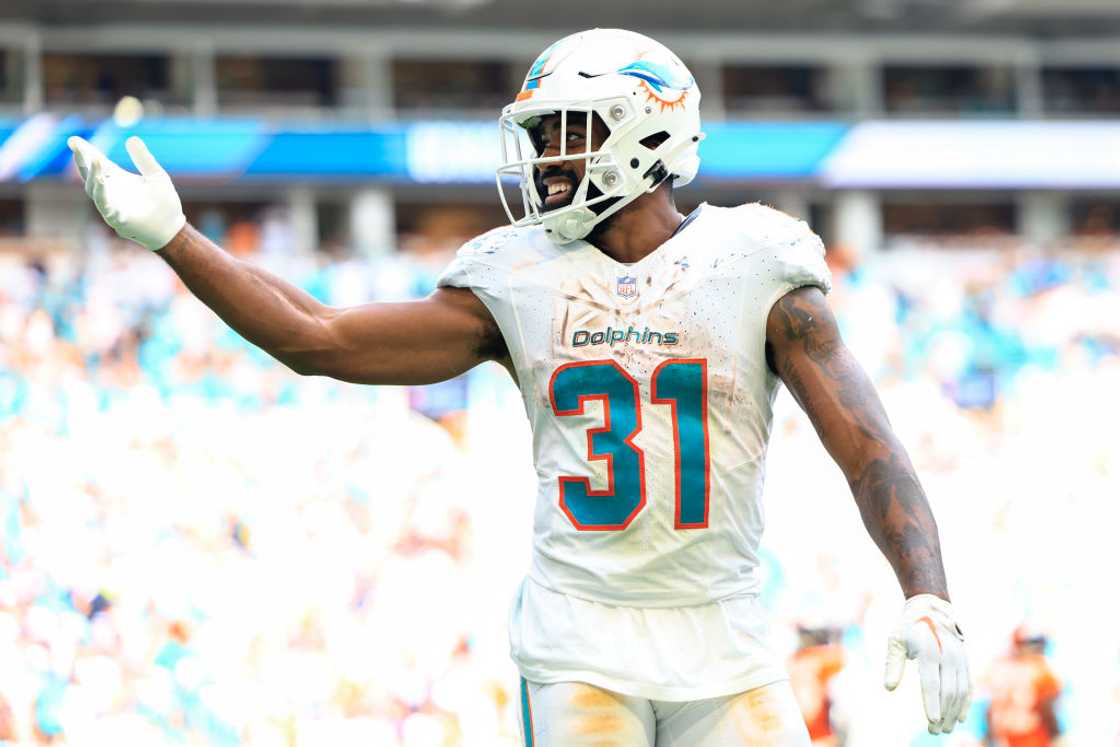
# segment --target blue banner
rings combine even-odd
[[[252,118],[191,119],[175,118],[144,120],[131,127],[119,127],[110,120],[95,122],[43,113],[22,121],[0,123],[0,181],[66,177],[73,170],[65,139],[74,134],[87,138],[121,166],[132,168],[123,143],[131,134],[142,137],[161,164],[176,178],[222,181],[245,180],[263,181],[291,179],[466,184],[492,182],[499,157],[496,124],[473,122],[417,122],[364,126],[329,124],[275,123]],[[701,145],[701,179],[812,178],[824,157],[843,136],[848,127],[834,123],[719,123],[707,126],[708,136]]]
[[[266,179],[285,177],[297,177],[327,179],[345,178],[360,179],[407,179],[408,171],[405,132],[398,126],[363,129],[278,130],[270,134],[242,173],[246,177]]]
[[[702,162],[699,179],[805,179],[815,175],[821,163],[845,136],[851,126],[833,122],[793,123],[722,122],[705,125],[706,139],[699,145]]]
[[[743,182],[812,181],[831,188],[1120,188],[1120,122],[998,121],[975,122],[886,120],[849,125],[835,122],[709,122],[701,148],[700,182],[739,181]],[[497,125],[491,123],[431,121],[358,126],[333,123],[277,123],[255,118],[188,119],[176,118],[144,120],[131,127],[44,112],[22,120],[0,120],[0,182],[73,177],[72,162],[65,140],[74,133],[88,139],[122,167],[133,168],[123,145],[128,136],[138,134],[173,177],[201,181],[320,181],[464,184],[492,183],[499,156]]]

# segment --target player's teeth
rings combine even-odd
[[[562,183],[555,183],[548,186],[548,195],[551,196],[561,192],[565,192],[569,190],[569,185]]]

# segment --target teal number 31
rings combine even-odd
[[[639,383],[614,360],[567,363],[553,371],[549,387],[551,406],[557,417],[583,415],[586,402],[599,399],[603,409],[603,426],[587,429],[588,461],[606,461],[608,481],[606,490],[592,490],[589,477],[559,476],[559,504],[576,528],[583,530],[624,530],[646,504],[645,455],[633,441],[642,428]],[[707,528],[710,486],[707,390],[707,367],[705,359],[674,359],[660,363],[651,376],[651,404],[670,406],[673,426],[675,469],[675,529]]]

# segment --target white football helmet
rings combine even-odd
[[[547,48],[534,62],[515,101],[504,108],[499,121],[503,159],[496,176],[500,199],[513,225],[542,225],[552,240],[563,244],[585,237],[594,226],[642,194],[652,192],[670,176],[678,186],[691,182],[699,167],[698,145],[702,138],[699,111],[700,90],[688,69],[668,48],[641,34],[619,29],[594,29],[567,36]],[[582,157],[586,172],[568,204],[548,211],[537,185],[535,170],[548,164],[568,161]],[[530,132],[545,115],[560,115],[560,155],[543,157]],[[503,177],[518,179],[523,203],[523,215],[515,216],[503,186]],[[577,122],[586,129],[585,147],[577,153],[566,152],[568,124]],[[608,127],[609,135],[597,150],[591,151],[591,133],[594,114]],[[588,196],[592,184],[601,194]]]

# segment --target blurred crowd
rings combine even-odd
[[[1107,623],[1109,604],[1093,590],[1110,582],[1111,568],[1100,562],[1120,513],[1113,499],[1120,484],[1120,457],[1111,434],[1120,406],[1111,393],[1120,380],[1120,253],[1102,243],[1095,252],[1056,247],[1044,250],[1006,243],[996,249],[910,239],[857,267],[838,267],[832,297],[845,340],[874,379],[894,427],[912,457],[937,518],[952,598],[966,632],[976,692],[963,732],[936,743],[968,746],[1120,745],[1120,635]],[[892,572],[866,536],[844,480],[792,399],[784,391],[779,398],[768,465],[766,545],[775,575],[769,603],[790,650],[814,650],[806,662],[796,655],[790,665],[817,694],[806,714],[828,709],[833,724],[822,745],[915,745],[935,738],[913,732],[922,717],[915,674],[905,683],[913,692],[887,694],[882,687],[883,644],[898,614],[899,593]]]
[[[9,253],[0,260],[0,744],[300,745],[345,744],[426,747],[515,745],[516,678],[505,644],[505,617],[516,583],[527,567],[535,480],[520,396],[498,366],[483,366],[457,381],[431,388],[362,387],[295,375],[241,339],[190,296],[159,258],[96,234],[80,255]],[[847,341],[876,381],[897,432],[910,450],[939,522],[951,590],[968,638],[977,693],[965,727],[940,744],[1021,747],[1041,731],[1070,745],[1120,745],[1120,638],[1107,608],[1120,467],[1114,432],[1120,405],[1120,251],[939,249],[916,242],[852,266],[836,262],[833,301]],[[899,694],[881,687],[882,648],[902,602],[895,580],[862,526],[842,476],[786,393],[777,404],[768,472],[764,597],[818,746],[928,745],[914,671]],[[339,254],[292,255],[258,250],[247,255],[332,305],[429,293],[447,251],[403,252],[372,260]],[[1030,654],[1037,667],[1021,674],[1015,657]]]

